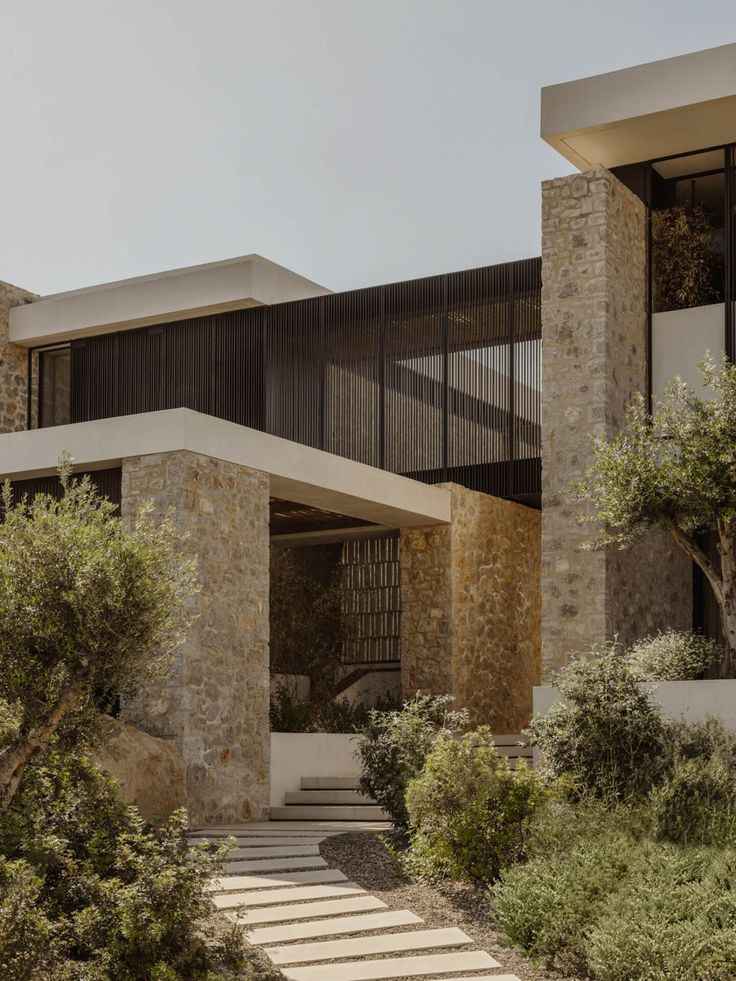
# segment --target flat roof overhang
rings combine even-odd
[[[87,336],[194,317],[219,312],[312,297],[330,293],[328,289],[256,254],[172,270],[47,296],[10,310],[10,341],[28,347],[64,342]]]
[[[449,488],[432,486],[188,409],[180,408],[0,435],[0,478],[23,479],[54,474],[61,451],[70,452],[76,469],[93,470],[119,466],[125,458],[177,451],[190,451],[257,470],[269,475],[271,496],[366,521],[388,528],[412,527],[450,522],[451,498]]]
[[[736,42],[710,49],[543,88],[541,95],[541,134],[543,139],[581,170],[614,167],[720,145],[736,142]]]

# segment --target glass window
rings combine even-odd
[[[41,352],[39,356],[40,381],[39,398],[40,415],[39,424],[41,428],[67,424],[71,421],[70,406],[71,360],[71,352],[69,346]]]

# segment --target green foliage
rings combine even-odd
[[[707,359],[701,366],[704,384],[711,389],[712,398],[698,398],[679,378],[670,383],[653,417],[649,416],[644,399],[639,395],[628,410],[625,426],[611,438],[596,438],[594,463],[579,488],[579,497],[593,506],[584,519],[596,522],[600,530],[594,548],[613,543],[626,546],[653,526],[668,529],[680,547],[698,564],[711,585],[720,609],[728,649],[721,665],[721,675],[730,677],[736,669],[733,652],[736,647],[736,367],[724,357],[718,365]],[[701,546],[695,533],[704,529],[716,534],[722,561],[715,563]]]
[[[436,743],[427,757],[421,773],[409,783],[406,799],[411,837],[411,848],[406,861],[411,871],[420,875],[443,875],[455,879],[495,880],[502,868],[525,858],[531,820],[546,795],[537,774],[523,766],[512,771],[505,758],[497,756],[489,728],[482,728],[455,740],[442,740]]]
[[[59,733],[74,742],[98,716],[97,703],[101,692],[127,693],[166,666],[170,652],[179,642],[186,624],[185,605],[194,586],[194,567],[180,555],[180,542],[169,520],[156,523],[150,510],[143,509],[131,528],[125,528],[109,502],[100,498],[88,479],[71,480],[67,464],[60,470],[65,493],[59,501],[45,494],[13,505],[10,486],[5,486],[0,539],[0,806],[12,797],[24,766]]]
[[[723,264],[723,258],[716,246],[714,224],[701,204],[691,208],[680,205],[652,212],[652,254],[655,288],[654,307],[656,311],[684,309],[716,302],[721,298],[713,284]]]
[[[454,733],[467,728],[468,722],[467,712],[450,712],[452,696],[434,696],[418,694],[399,710],[388,711],[370,710],[368,723],[358,741],[358,751],[362,765],[361,790],[372,797],[385,809],[395,826],[406,828],[408,821],[405,799],[408,782],[421,771],[427,756],[437,741],[448,738]]]
[[[370,710],[361,703],[353,703],[346,699],[331,697],[317,702],[303,701],[295,697],[286,686],[276,689],[271,698],[270,711],[270,723],[272,732],[305,732],[354,733],[362,731],[368,723]],[[389,711],[398,707],[394,699],[387,696],[376,699],[375,709],[379,711]]]
[[[628,650],[628,665],[635,678],[642,681],[675,681],[696,680],[704,677],[720,665],[724,655],[723,647],[713,640],[688,631],[665,630],[637,642]]]
[[[611,896],[590,930],[587,945],[587,959],[592,976],[601,981],[726,981],[736,976],[736,852],[731,850],[687,849],[661,845],[641,850],[627,877]]]
[[[0,826],[0,850],[6,857],[0,864],[0,875],[8,883],[0,909],[0,926],[4,918],[13,920],[13,930],[0,933],[0,950],[5,961],[3,979],[48,977],[138,979],[183,979],[207,977],[212,960],[199,933],[199,925],[212,912],[203,885],[223,856],[204,844],[193,853],[185,838],[186,816],[178,813],[160,832],[147,828],[134,808],[124,807],[116,796],[115,783],[84,758],[66,755],[28,769],[11,809],[4,812]]]
[[[723,845],[727,840],[736,841],[736,777],[720,758],[715,757],[707,759],[677,760],[672,771],[661,785],[653,789],[650,800],[652,832],[658,839],[686,845],[697,843],[707,845]]]
[[[278,548],[272,551],[270,589],[270,654],[271,672],[275,674],[310,676],[313,693],[326,696],[332,693],[341,652],[343,633],[340,580],[337,571],[326,572],[321,577],[299,562],[298,549]]]
[[[665,729],[660,712],[648,695],[639,690],[618,645],[606,645],[603,649],[573,658],[555,680],[563,696],[546,715],[535,717],[530,726],[531,738],[544,754],[543,769],[554,778],[565,776],[580,794],[615,799],[636,798],[646,794],[660,777],[664,761]]]
[[[625,823],[617,828],[614,815],[609,813],[602,821],[600,812],[593,809],[594,826],[599,825],[595,835],[580,818],[590,812],[587,808],[574,815],[564,808],[546,826],[547,850],[534,855],[529,862],[511,867],[501,873],[500,881],[491,889],[491,900],[495,916],[511,943],[532,956],[575,976],[587,976],[587,948],[590,931],[604,908],[609,896],[617,889],[627,874],[635,855],[636,843]],[[562,839],[554,842],[556,829]]]

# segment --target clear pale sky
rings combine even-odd
[[[539,253],[539,182],[573,168],[539,139],[539,87],[736,40],[733,0],[392,0],[0,0],[0,278],[43,294],[256,251],[334,289],[345,289],[525,257]]]

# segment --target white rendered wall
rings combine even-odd
[[[711,394],[702,386],[699,365],[707,350],[717,361],[723,352],[725,343],[725,304],[713,304],[688,309],[658,313],[652,315],[652,394],[654,399],[661,399],[667,382],[678,375],[700,396]]]
[[[641,683],[641,688],[651,690],[654,701],[662,708],[665,717],[690,723],[702,721],[710,716],[718,719],[728,728],[736,730],[736,680],[720,680],[711,680],[664,682],[651,682]],[[550,686],[534,687],[533,702],[534,713],[544,715],[561,696],[557,688]]]
[[[360,763],[355,755],[357,737],[352,734],[312,733],[281,733],[271,732],[270,793],[270,806],[280,806],[284,804],[286,793],[300,790],[301,777],[358,777],[361,771]]]

